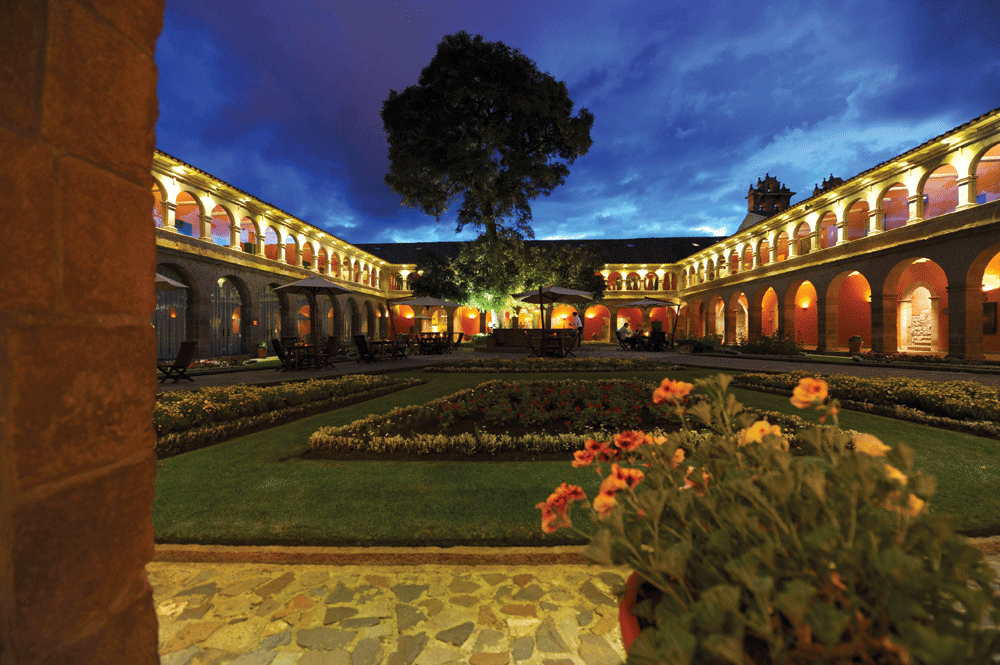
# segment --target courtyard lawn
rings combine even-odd
[[[395,407],[421,403],[497,378],[512,380],[608,378],[608,373],[496,374],[439,374],[412,372],[428,383],[378,399],[316,416],[159,462],[153,516],[156,541],[178,543],[326,545],[544,545],[573,543],[567,530],[543,537],[536,503],[542,501],[561,482],[581,484],[591,497],[600,481],[591,469],[572,469],[569,456],[565,462],[345,462],[301,459],[310,435],[319,427],[346,424],[373,413],[384,413]],[[996,471],[1000,449],[996,441],[855,412],[841,411],[841,426],[874,434],[890,445],[902,442],[916,448],[918,469],[938,476],[938,493],[932,503],[934,511],[960,514],[960,529],[977,535],[1000,534],[1000,484]],[[735,389],[736,398],[755,408],[811,416],[792,407],[786,397]],[[671,372],[671,378],[686,380],[717,373],[706,369]],[[636,378],[659,382],[663,372],[634,372]]]

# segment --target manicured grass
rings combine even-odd
[[[592,497],[600,481],[590,469],[575,469],[567,462],[338,462],[300,459],[311,433],[321,426],[340,425],[400,406],[422,403],[497,378],[513,380],[608,378],[608,373],[496,374],[437,374],[408,371],[428,382],[410,389],[159,462],[153,516],[157,541],[229,544],[432,545],[512,545],[565,544],[567,531],[543,537],[536,508],[560,482],[579,483]],[[999,451],[996,441],[843,410],[841,426],[873,433],[888,444],[903,442],[917,449],[917,468],[938,476],[938,493],[932,505],[935,511],[961,514],[961,529],[1000,535],[1000,481],[996,473]],[[789,405],[787,398],[737,389],[736,396],[748,406],[810,417]],[[713,370],[672,371],[671,378],[686,380],[719,373]],[[663,372],[630,372],[638,379],[660,381]]]

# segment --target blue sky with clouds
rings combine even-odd
[[[963,0],[944,2],[717,2],[542,0],[479,1],[459,0],[166,0],[164,28],[157,45],[160,116],[156,129],[157,147],[351,243],[472,239],[471,229],[457,236],[452,213],[438,221],[400,205],[400,198],[384,183],[387,149],[379,112],[388,92],[414,84],[444,35],[464,30],[518,49],[567,86],[576,108],[585,107],[595,115],[590,152],[572,164],[565,185],[532,204],[536,238],[612,238],[730,234],[745,216],[747,187],[769,172],[804,199],[830,173],[846,179],[1000,105],[1000,3]]]

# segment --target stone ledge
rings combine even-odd
[[[153,561],[225,563],[312,564],[329,565],[426,565],[430,564],[451,565],[584,565],[590,563],[582,554],[584,546],[536,547],[413,547],[375,547],[369,548],[252,546],[185,545],[167,544],[156,544]]]

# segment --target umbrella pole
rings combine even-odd
[[[396,338],[397,334],[394,323],[394,316],[392,311],[392,307],[386,299],[387,310],[387,314],[389,317],[393,340]]]

